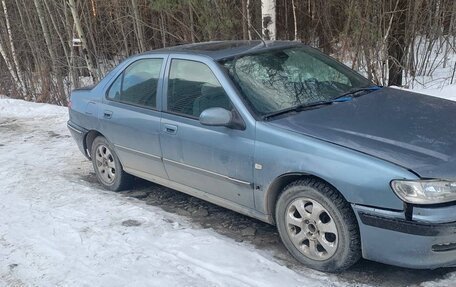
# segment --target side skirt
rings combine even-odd
[[[160,185],[162,185],[201,199],[219,206],[223,207],[259,220],[271,224],[273,224],[272,216],[261,213],[257,211],[232,202],[227,200],[194,188],[178,183],[147,173],[130,168],[124,166],[124,171],[133,175]]]

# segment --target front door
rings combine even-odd
[[[106,95],[100,117],[101,131],[108,140],[112,143],[125,171],[145,177],[152,175],[165,178],[168,178],[161,159],[162,155],[159,141],[160,125],[160,113],[157,109],[157,95],[162,91],[160,76],[163,72],[164,58],[144,58],[131,63],[112,83]]]
[[[207,108],[220,107],[230,110],[235,110],[231,100],[209,67],[201,62],[180,58],[173,58],[169,65],[168,79],[166,83],[166,100],[163,108],[160,138],[165,168],[171,180],[179,183],[250,208],[254,208],[253,195],[253,164],[254,142],[251,131],[231,129],[224,127],[212,127],[201,125],[198,119],[201,112]]]

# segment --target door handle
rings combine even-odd
[[[111,119],[112,117],[113,112],[108,110],[105,110],[103,116],[103,117],[107,119]]]
[[[177,132],[178,127],[174,125],[166,124],[164,124],[164,131],[167,133],[172,134],[176,134]]]

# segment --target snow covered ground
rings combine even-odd
[[[413,91],[434,96],[456,101],[456,84],[452,85],[450,85],[439,88],[429,88],[425,89],[419,88],[413,90]]]
[[[196,230],[183,218],[137,201],[92,186],[80,178],[91,171],[91,163],[83,158],[66,128],[67,112],[65,108],[16,100],[0,99],[0,108],[0,280],[4,285],[69,286],[325,286],[342,286],[335,277],[310,271],[306,274],[299,274],[281,265],[252,247],[223,237],[210,230]]]
[[[210,229],[195,228],[188,218],[148,205],[141,201],[103,190],[83,179],[92,169],[91,164],[80,153],[66,128],[67,112],[66,108],[2,98],[0,102],[0,286],[309,286],[369,286],[337,275],[326,274],[304,268],[289,268],[266,250],[259,250],[249,243],[237,242]],[[452,286],[456,281],[456,271],[436,280],[420,283],[422,286]],[[442,91],[430,91],[438,95],[456,99],[456,85]],[[381,277],[371,282],[382,281]]]

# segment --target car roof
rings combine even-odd
[[[271,50],[278,48],[284,48],[302,45],[301,43],[293,41],[271,41],[251,40],[230,40],[226,41],[215,41],[196,43],[182,45],[158,49],[143,53],[143,54],[168,53],[175,53],[192,54],[209,56],[210,57],[217,61],[220,60],[235,57],[241,55]]]

